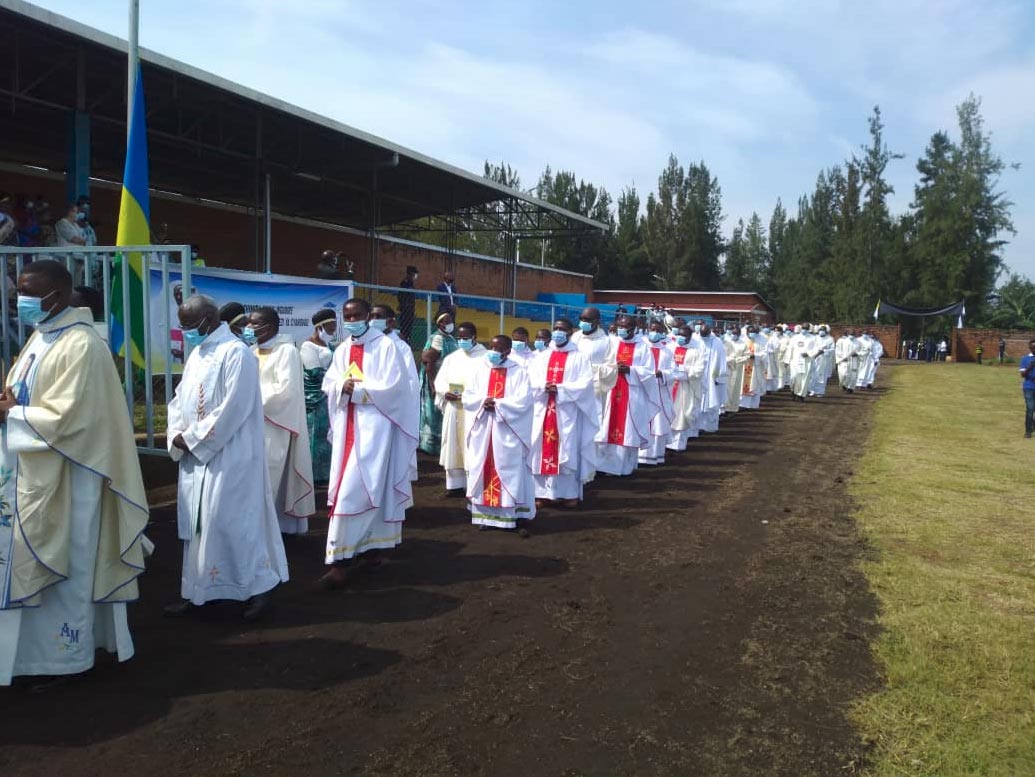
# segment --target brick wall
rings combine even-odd
[[[840,338],[846,329],[867,331],[879,339],[884,349],[884,358],[902,358],[901,351],[902,338],[901,333],[901,325],[876,325],[871,322],[862,324],[847,324],[839,323],[830,325],[832,336],[836,339]]]
[[[1018,359],[1030,352],[1028,342],[1035,338],[1035,332],[1014,331],[990,329],[968,329],[953,329],[951,345],[953,357],[956,361],[969,362],[976,362],[976,349],[979,342],[983,347],[983,360],[998,359],[998,344],[1001,337],[1006,340],[1006,356]]]
[[[441,249],[417,247],[379,240],[377,278],[369,278],[370,244],[365,236],[275,218],[271,224],[272,270],[277,273],[312,277],[321,254],[326,249],[341,251],[355,262],[355,279],[360,282],[395,285],[404,277],[407,264],[420,269],[419,288],[434,289],[449,264],[455,273],[458,291],[474,295],[500,296],[505,286],[505,263],[449,254]],[[255,217],[246,213],[181,200],[153,197],[150,201],[152,230],[165,233],[166,242],[173,244],[197,244],[208,266],[254,271],[263,269],[257,258],[261,252],[262,236],[257,230]],[[593,277],[547,270],[530,265],[518,265],[517,298],[534,300],[539,292],[591,294]],[[65,207],[65,181],[0,171],[0,191],[35,196],[38,192],[50,199],[52,216],[60,219]],[[99,244],[114,244],[121,190],[96,184],[91,190],[92,213]]]

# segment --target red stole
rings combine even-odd
[[[674,351],[674,361],[677,366],[681,366],[684,364],[687,347],[679,346]],[[674,382],[672,392],[673,401],[677,396],[679,384],[678,382]]]
[[[493,448],[492,432],[490,428],[487,453],[483,471],[483,491],[481,504],[490,507],[497,507],[501,506],[502,483],[495,466]],[[499,399],[504,397],[508,370],[504,367],[495,367],[490,370],[487,398]]]
[[[624,441],[629,399],[629,385],[625,374],[618,373],[616,384],[611,393],[611,408],[607,440],[609,444],[623,445]],[[616,359],[617,364],[631,366],[635,349],[635,342],[622,340],[619,344]]]
[[[337,484],[338,494],[341,494],[342,486],[342,480],[345,476],[345,469],[349,463],[349,458],[352,454],[352,449],[356,442],[356,406],[350,396],[349,407],[346,412],[345,425],[345,451],[342,455],[342,469],[337,474]],[[363,347],[361,342],[353,342],[349,352],[349,362],[350,366],[354,363],[361,371],[363,367]],[[334,494],[334,506],[330,512],[332,518],[337,511],[337,494]]]
[[[744,374],[744,379],[742,391],[742,395],[747,396],[754,396],[755,392],[751,389],[754,366],[753,361],[751,358],[745,365]],[[749,351],[753,356],[755,349],[754,344],[753,342],[749,344]]]
[[[551,393],[548,397],[543,427],[542,461],[539,475],[559,475],[559,430],[556,409],[556,395]],[[569,352],[563,351],[553,351],[550,356],[547,374],[547,383],[558,384],[563,382],[565,367]]]

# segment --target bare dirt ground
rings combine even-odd
[[[593,484],[585,508],[576,513],[545,511],[534,521],[532,538],[478,531],[468,523],[462,499],[444,498],[442,473],[427,460],[401,546],[381,569],[364,573],[349,591],[318,591],[325,521],[314,521],[310,535],[288,543],[292,580],[278,592],[276,613],[263,625],[243,625],[238,605],[212,605],[192,620],[163,620],[159,608],[177,596],[180,555],[171,509],[155,511],[151,536],[159,545],[130,614],[138,656],[123,666],[101,656],[93,673],[49,694],[0,689],[0,770],[5,775],[238,774],[511,775],[852,775],[865,764],[866,747],[845,717],[848,704],[880,683],[867,646],[875,634],[876,603],[855,563],[867,549],[857,531],[844,487],[881,390],[847,396],[833,385],[830,397],[798,406],[785,393],[765,398],[761,411],[742,412],[658,469]]]

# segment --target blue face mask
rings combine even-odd
[[[579,326],[580,330],[584,333],[589,333],[593,330],[594,324],[590,322],[583,321],[579,321]]]
[[[628,338],[629,334],[629,330],[626,328],[617,328],[617,337],[624,339]]]
[[[457,342],[460,349],[466,352],[468,352],[472,350],[474,346],[473,340],[468,338],[460,338]]]
[[[491,365],[496,366],[501,365],[504,360],[504,355],[494,350],[487,351],[486,357]]]
[[[378,319],[372,318],[368,323],[371,328],[383,332],[386,330],[387,324],[387,319]]]
[[[194,328],[187,330],[183,330],[182,333],[186,344],[191,348],[195,348],[201,345],[207,338],[209,334],[201,334],[198,328]]]
[[[568,341],[569,337],[564,331],[556,330],[551,333],[551,338],[554,343],[559,347],[565,345]]]
[[[527,342],[516,340],[513,343],[513,350],[519,352],[523,352],[527,351],[528,346]]]
[[[257,345],[258,339],[254,328],[249,326],[242,329],[240,339],[246,344],[250,346]]]
[[[369,327],[368,321],[359,321],[357,322],[344,322],[342,326],[348,336],[359,337],[366,333]]]
[[[18,317],[21,322],[30,326],[34,326],[44,320],[50,313],[42,310],[42,301],[56,293],[53,291],[43,297],[34,297],[18,295],[17,304]]]
[[[763,328],[762,330],[762,334],[767,335],[769,335],[771,332],[772,331],[768,328]]]
[[[677,345],[682,346],[686,346],[688,342],[688,338],[682,335],[678,335],[676,338]]]
[[[536,351],[542,351],[546,349],[547,343],[541,340],[537,339],[534,343],[534,347]]]
[[[698,324],[699,325],[694,325],[694,332],[697,333],[701,333],[702,329],[702,326]]]
[[[648,334],[650,342],[655,343],[660,342],[664,339],[665,335],[662,333],[653,331]]]

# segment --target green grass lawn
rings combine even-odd
[[[888,393],[876,404],[873,436],[850,487],[860,507],[859,521],[878,552],[863,568],[881,602],[883,634],[873,648],[887,678],[884,690],[860,703],[853,713],[864,734],[876,741],[873,775],[1035,775],[1035,439],[1023,439],[1023,403],[1016,366],[992,369],[966,364],[902,366],[894,371]]]

